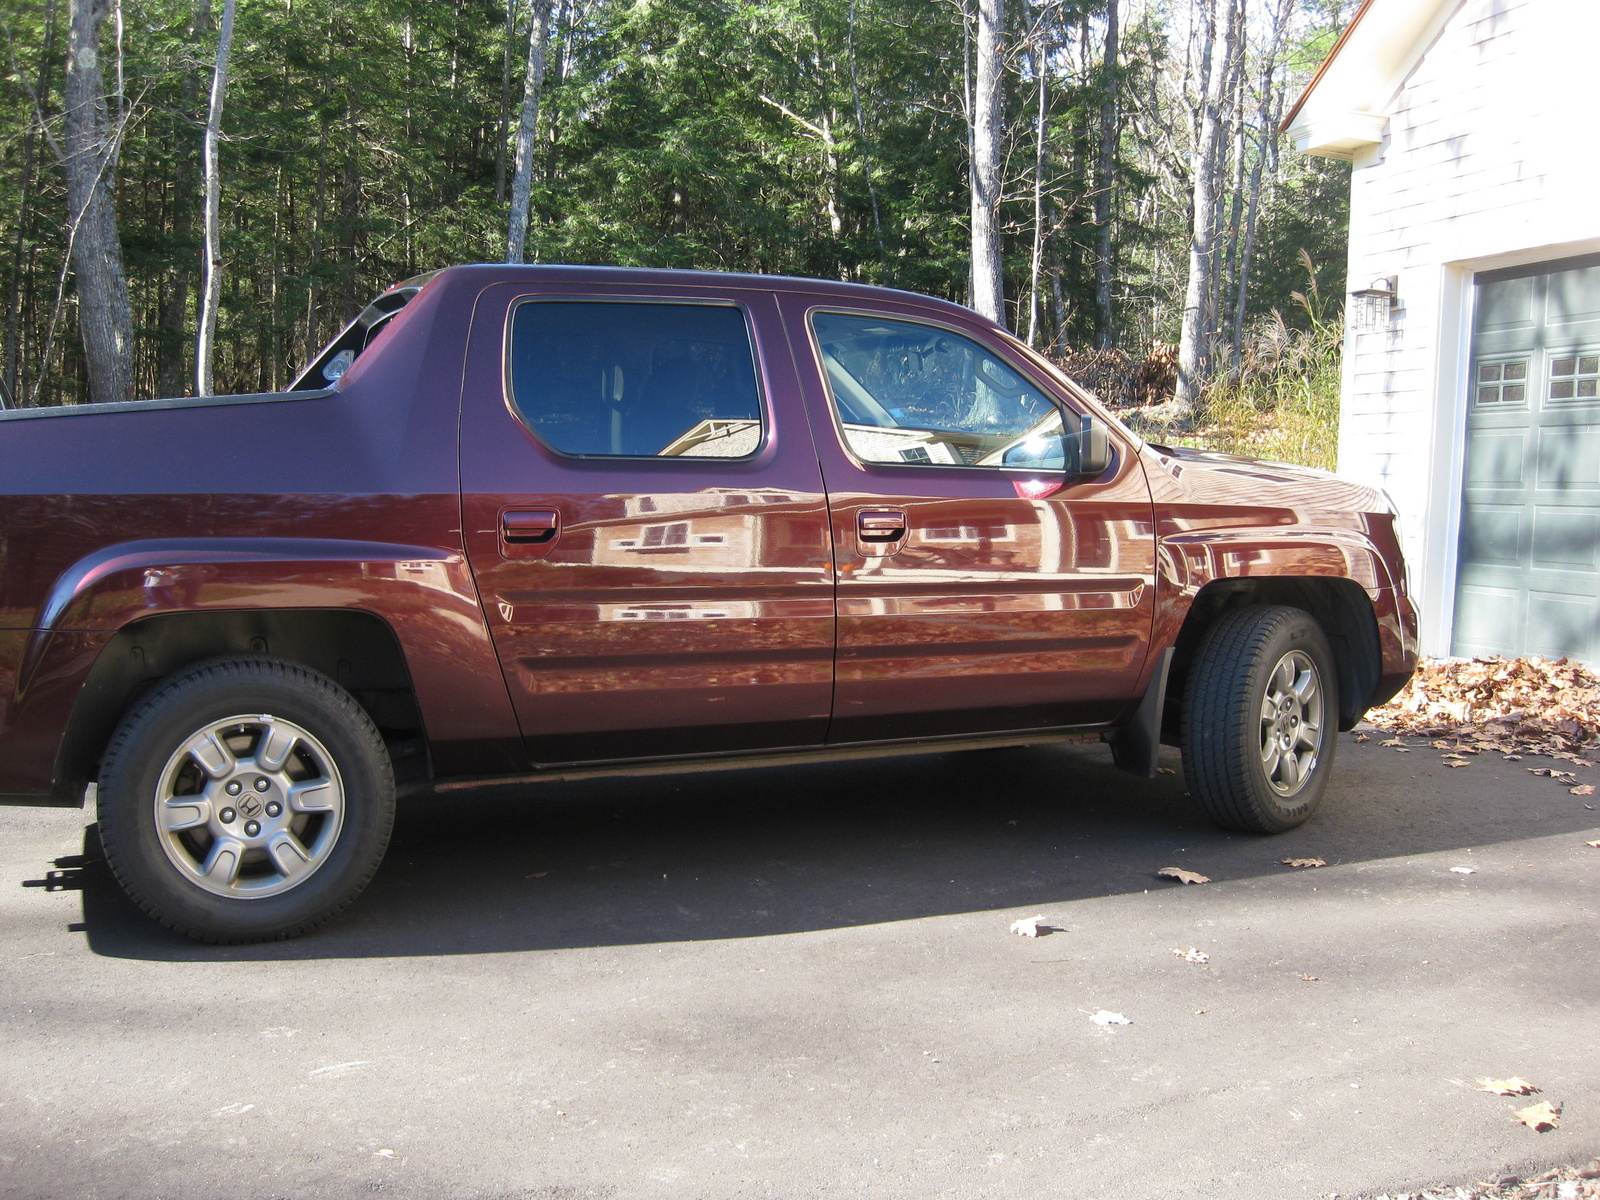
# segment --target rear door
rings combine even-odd
[[[469,555],[530,756],[542,764],[652,757],[820,743],[831,700],[834,617],[826,504],[790,357],[771,294],[739,290],[632,288],[597,295],[550,283],[489,287],[478,302],[467,356],[461,444],[464,521]]]
[[[1096,479],[1070,479],[1043,460],[1028,470],[1029,447],[1077,430],[1080,415],[1061,386],[989,334],[909,306],[856,309],[801,295],[781,299],[813,423],[830,505],[839,599],[838,654],[831,742],[1029,729],[1113,720],[1129,707],[1146,657],[1154,603],[1154,543],[1150,493],[1136,455],[1119,444],[1113,465]]]

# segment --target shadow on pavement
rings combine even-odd
[[[1115,771],[1104,746],[1050,747],[668,777],[538,785],[511,795],[425,800],[403,806],[385,863],[368,892],[328,928],[297,940],[242,947],[198,946],[164,930],[134,909],[104,865],[90,825],[82,855],[59,860],[25,885],[83,892],[83,929],[94,952],[105,956],[168,961],[296,960],[484,953],[768,936],[993,909],[1026,908],[1171,885],[1152,876],[1163,865],[1192,865],[1219,881],[1282,873],[1279,858],[1310,853],[1332,864],[1483,845],[1592,828],[1598,815],[1546,781],[1532,782],[1517,764],[1482,761],[1464,778],[1424,752],[1402,757],[1344,737],[1325,808],[1308,826],[1271,839],[1219,832],[1187,799],[1177,753],[1163,752],[1168,773],[1146,783]]]

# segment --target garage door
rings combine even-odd
[[[1600,664],[1600,256],[1478,276],[1468,416],[1453,648],[1455,654],[1565,655]]]

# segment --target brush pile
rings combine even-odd
[[[1092,393],[1106,406],[1118,409],[1134,408],[1160,404],[1171,399],[1176,383],[1176,347],[1157,341],[1142,360],[1132,359],[1120,350],[1068,349],[1054,356],[1054,360],[1073,381]]]

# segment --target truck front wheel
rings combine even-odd
[[[1189,673],[1184,701],[1182,742],[1185,776],[1191,792],[1207,815],[1224,828],[1255,833],[1276,833],[1298,826],[1314,811],[1324,792],[1333,762],[1338,709],[1337,682],[1327,641],[1318,623],[1305,611],[1287,606],[1249,606],[1228,612],[1205,633]]]
[[[220,943],[254,942],[298,935],[324,922],[350,904],[369,882],[387,847],[395,812],[392,768],[384,743],[366,712],[332,679],[300,665],[268,658],[236,657],[199,663],[159,685],[126,714],[103,757],[97,790],[99,829],[109,865],[134,901],[162,923],[196,940]]]

